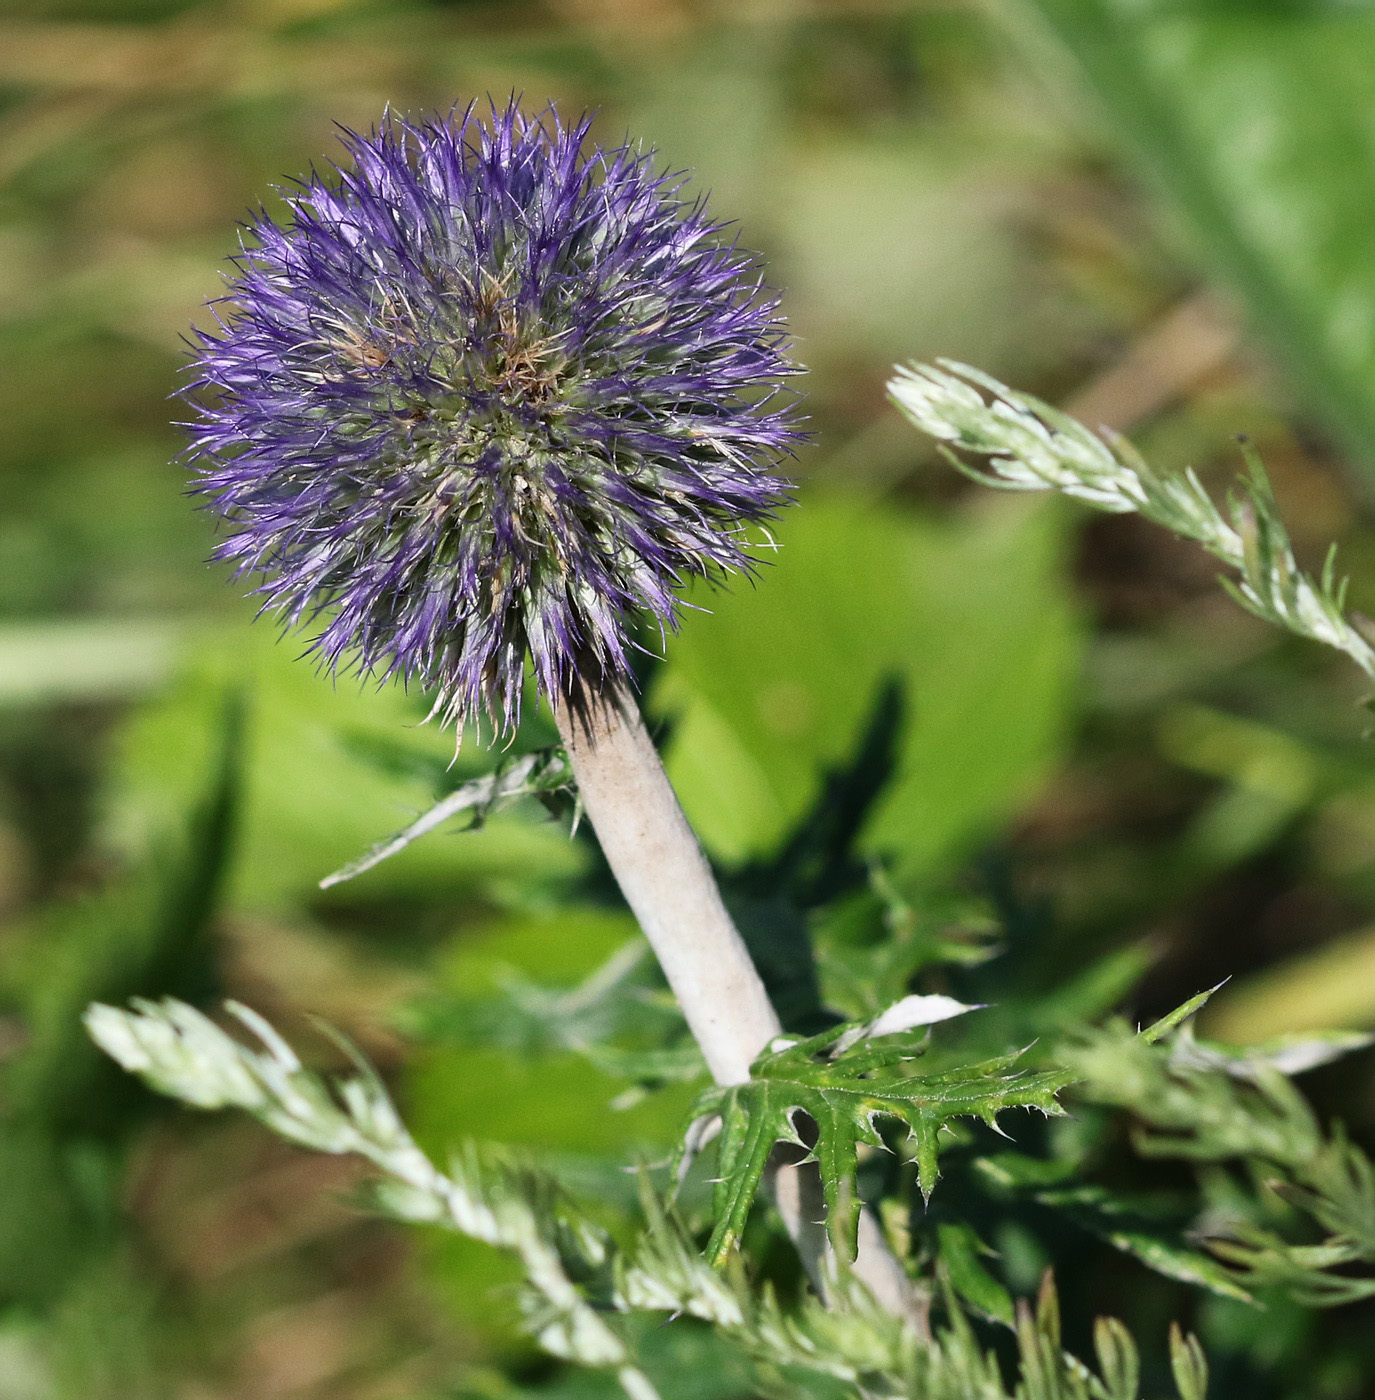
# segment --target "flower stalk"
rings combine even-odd
[[[714,1079],[722,1085],[747,1081],[754,1058],[783,1030],[746,946],[724,904],[714,877],[681,809],[633,698],[620,686],[597,692],[585,690],[555,706],[556,719],[578,784],[579,793],[607,861],[659,961]]]
[[[583,686],[553,706],[585,809],[606,859],[655,954],[716,1083],[726,1085],[748,1081],[753,1060],[784,1031],[751,956],[722,899],[719,888],[673,790],[633,697],[619,684],[595,690]],[[774,1202],[816,1288],[830,1300],[836,1297],[837,1262],[824,1225],[822,1195],[815,1164],[777,1161],[771,1175]],[[919,1316],[905,1275],[871,1214],[861,1217],[858,1254],[850,1273],[885,1307],[915,1319]]]

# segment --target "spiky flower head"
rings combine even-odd
[[[517,717],[527,656],[545,694],[565,693],[579,677],[607,680],[625,673],[635,613],[673,625],[683,582],[750,566],[744,531],[788,498],[774,465],[799,437],[782,381],[793,372],[776,301],[761,285],[756,265],[645,151],[592,145],[587,118],[565,127],[551,108],[532,118],[514,105],[419,124],[388,117],[372,135],[345,134],[348,161],[284,190],[285,216],[257,216],[210,330],[198,333],[191,394],[200,414],[190,427],[199,488],[228,525],[217,554],[256,576],[266,608],[315,627],[311,650],[331,669],[353,667],[375,678],[398,675],[436,690],[438,711],[454,721],[485,713],[504,726]]]

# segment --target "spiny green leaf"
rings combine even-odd
[[[693,1110],[694,1123],[720,1118],[719,1175],[714,1203],[716,1226],[707,1251],[714,1264],[724,1262],[738,1241],[774,1145],[780,1141],[810,1147],[822,1178],[829,1229],[838,1252],[855,1258],[859,1205],[856,1182],[859,1144],[884,1147],[875,1122],[887,1117],[905,1125],[912,1136],[920,1189],[928,1200],[938,1177],[939,1133],[956,1117],[975,1117],[996,1128],[997,1113],[1013,1107],[1035,1108],[1048,1115],[1060,1113],[1054,1095],[1073,1079],[1069,1072],[1016,1070],[1022,1051],[923,1075],[909,1067],[926,1050],[927,1033],[915,1030],[861,1042],[831,1059],[826,1054],[855,1027],[844,1025],[799,1042],[777,1041],[756,1060],[747,1083],[712,1087],[699,1096]],[[801,1114],[810,1118],[814,1140],[809,1145],[800,1134]],[[679,1166],[688,1148],[679,1151]]]
[[[1148,1043],[1154,1043],[1160,1040],[1195,1015],[1220,988],[1224,984],[1220,984],[1197,994],[1177,1008],[1148,1027],[1139,1032],[1139,1038]]]

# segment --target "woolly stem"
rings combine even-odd
[[[584,807],[611,870],[654,951],[713,1076],[720,1085],[747,1081],[752,1061],[783,1029],[745,944],[723,902],[714,877],[681,808],[633,698],[618,687],[595,692],[584,688],[554,709]],[[822,1222],[820,1183],[815,1166],[780,1163],[774,1168],[774,1198],[811,1279],[823,1294],[833,1296],[835,1263]],[[861,1223],[859,1255],[851,1272],[883,1305],[916,1319],[908,1281],[867,1211]]]
[[[715,1081],[723,1085],[747,1081],[754,1058],[783,1030],[743,940],[724,905],[713,876],[682,811],[634,701],[622,692],[592,696],[585,692],[574,703],[557,708],[558,723],[585,808],[606,859],[660,963]]]

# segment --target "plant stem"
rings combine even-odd
[[[754,1060],[783,1029],[747,948],[721,898],[719,888],[681,808],[633,698],[620,687],[595,692],[584,688],[554,709],[584,807],[606,859],[661,966],[715,1080],[722,1085],[745,1082]],[[814,1164],[784,1164],[774,1167],[774,1199],[811,1278],[823,1294],[833,1296],[835,1262],[821,1217],[820,1181]],[[859,1254],[851,1272],[883,1305],[919,1320],[907,1279],[867,1210],[861,1221]]]
[[[605,857],[661,965],[715,1081],[723,1085],[747,1081],[754,1058],[783,1030],[744,942],[725,907],[714,878],[683,813],[634,702],[623,691],[557,709],[557,718],[583,803]]]

